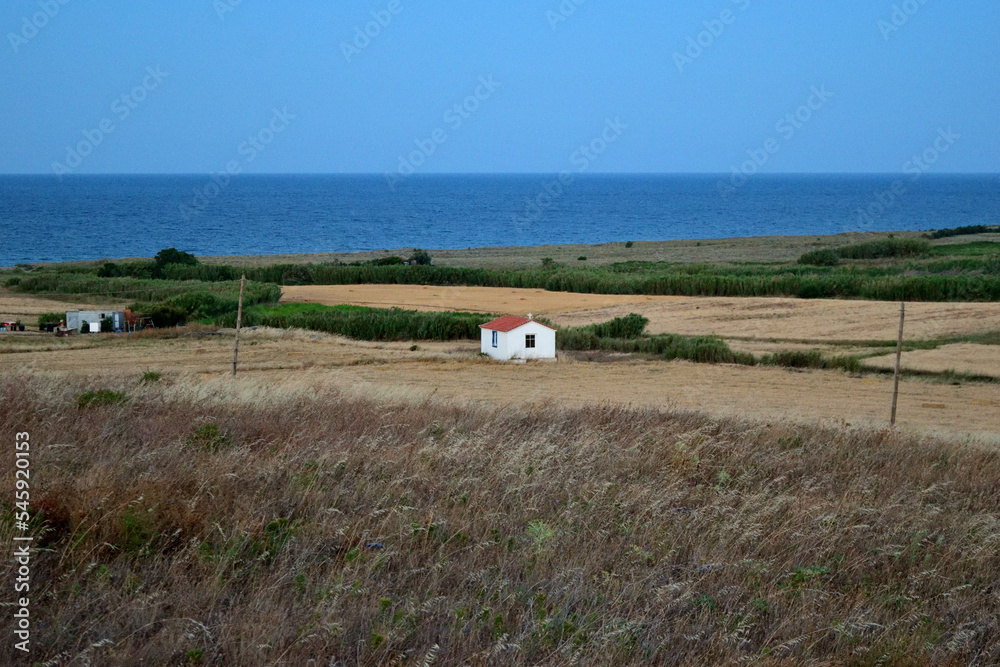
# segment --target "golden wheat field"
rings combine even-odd
[[[946,373],[951,372],[996,378],[1000,378],[1000,346],[992,345],[978,345],[967,343],[956,343],[929,350],[915,350],[902,353],[902,363],[906,368],[934,373]],[[865,361],[866,365],[885,369],[893,368],[895,361],[895,354],[870,358]]]
[[[871,301],[818,299],[701,297],[609,295],[553,292],[543,290],[481,287],[448,287],[413,285],[339,285],[335,286],[287,286],[283,288],[283,302],[311,302],[329,305],[350,304],[377,307],[396,307],[418,310],[458,310],[543,316],[565,326],[576,326],[606,321],[635,311],[650,319],[649,332],[691,335],[718,335],[725,338],[739,337],[813,341],[894,340],[898,332],[899,304]],[[908,305],[906,332],[908,337],[923,339],[1000,329],[1000,303],[914,303]]]

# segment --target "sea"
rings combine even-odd
[[[171,246],[201,256],[335,252],[410,248],[435,249],[788,235],[818,235],[865,231],[920,230],[1000,223],[1000,175],[760,175],[747,178],[720,175],[563,175],[420,175],[389,179],[380,175],[140,176],[0,176],[0,266],[45,262],[150,256]]]

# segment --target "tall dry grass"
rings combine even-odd
[[[569,410],[555,406],[497,409],[346,395],[317,385],[286,393],[248,380],[234,386],[106,381],[98,385],[28,373],[0,384],[0,436],[6,444],[25,429],[33,436],[37,547],[33,582],[34,662],[49,664],[373,665],[754,664],[996,664],[1000,659],[1000,459],[993,449],[884,432],[714,420],[694,414],[604,408]],[[128,401],[80,410],[76,398],[90,388],[126,393]],[[9,545],[13,467],[5,465],[0,488],[7,489],[0,541]],[[9,639],[0,646],[0,664],[18,664]],[[11,591],[12,571],[5,567],[0,585]],[[0,633],[11,638],[9,614],[3,614]]]

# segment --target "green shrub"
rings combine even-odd
[[[418,249],[414,249],[413,253],[410,257],[408,261],[421,266],[430,266],[432,262],[432,259],[429,253],[424,250]]]
[[[556,335],[557,349],[572,351],[590,351],[602,349],[602,339],[593,333],[589,328],[583,327],[579,328],[565,328],[558,331]]]
[[[230,434],[222,429],[216,424],[212,423],[208,423],[197,428],[186,438],[186,444],[190,447],[216,452],[231,448],[233,444],[233,440]]]
[[[38,327],[41,328],[48,324],[58,324],[65,320],[65,313],[45,313],[38,316]]]
[[[820,266],[837,266],[840,261],[840,257],[836,250],[829,249],[812,250],[804,254],[799,258],[798,263],[803,265]]]
[[[170,328],[178,326],[182,326],[187,322],[188,314],[184,309],[169,305],[158,305],[148,311],[148,315],[156,328]]]
[[[832,298],[837,296],[834,286],[827,281],[806,280],[801,282],[798,290],[795,296],[803,299]]]
[[[897,238],[889,237],[851,245],[837,249],[838,255],[842,258],[847,259],[864,260],[914,256],[926,253],[931,249],[931,245],[926,239],[914,238]]]
[[[117,264],[108,262],[104,264],[98,269],[97,274],[100,277],[119,277],[122,275],[122,271]]]
[[[641,336],[649,322],[648,318],[636,313],[631,313],[627,316],[616,318],[607,322],[582,327],[594,335],[601,338],[618,338],[633,339]]]
[[[754,365],[756,361],[752,354],[733,351],[723,340],[712,337],[696,337],[690,338],[679,336],[672,336],[670,343],[663,353],[663,358],[667,360],[679,359],[700,363],[729,363],[747,365]]]
[[[283,272],[282,277],[282,285],[304,285],[309,284],[311,280],[309,272],[306,267],[300,266],[290,267]]]
[[[158,382],[162,379],[162,374],[158,372],[152,371],[146,371],[140,379],[140,383],[144,384],[148,384]]]
[[[118,404],[125,402],[128,398],[124,393],[108,390],[99,390],[97,391],[87,391],[79,396],[77,402],[78,409],[89,409]]]
[[[861,363],[859,357],[848,355],[844,355],[833,357],[825,357],[820,351],[781,351],[766,355],[760,358],[759,364],[792,368],[833,369],[840,369],[853,373],[861,372]]]
[[[153,259],[154,266],[161,267],[171,264],[191,265],[192,266],[200,263],[194,255],[186,252],[180,251],[175,248],[170,248],[159,251]]]
[[[826,364],[823,356],[821,352],[813,350],[814,351],[781,351],[764,357],[761,361],[762,364],[796,368],[824,368]]]
[[[557,334],[557,347],[562,350],[577,351],[600,351],[659,355],[667,360],[684,360],[700,363],[731,363],[745,365],[753,365],[757,363],[753,354],[733,351],[724,340],[714,337],[689,337],[673,334],[665,334],[653,336],[642,336],[641,331],[646,327],[646,318],[631,315],[611,322],[581,327],[561,329]],[[600,336],[594,331],[627,333],[628,337]]]
[[[1000,227],[981,225],[972,225],[970,226],[961,226],[954,228],[947,228],[923,234],[923,237],[929,239],[938,239],[962,235],[968,235],[1000,232]]]

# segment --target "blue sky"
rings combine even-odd
[[[950,129],[952,140],[933,168],[937,172],[1000,172],[1000,4],[993,0],[846,0],[810,3],[788,0],[715,0],[704,2],[565,0],[438,2],[408,0],[266,3],[261,0],[183,0],[173,3],[66,0],[8,0],[0,11],[0,173],[53,173],[54,164],[73,164],[72,173],[208,173],[238,162],[245,173],[393,172],[418,162],[420,172],[555,172],[572,168],[581,145],[603,149],[587,161],[592,172],[726,172],[756,156],[762,172],[897,172]],[[605,148],[600,139],[611,121],[619,130]],[[81,144],[87,155],[69,156]]]

